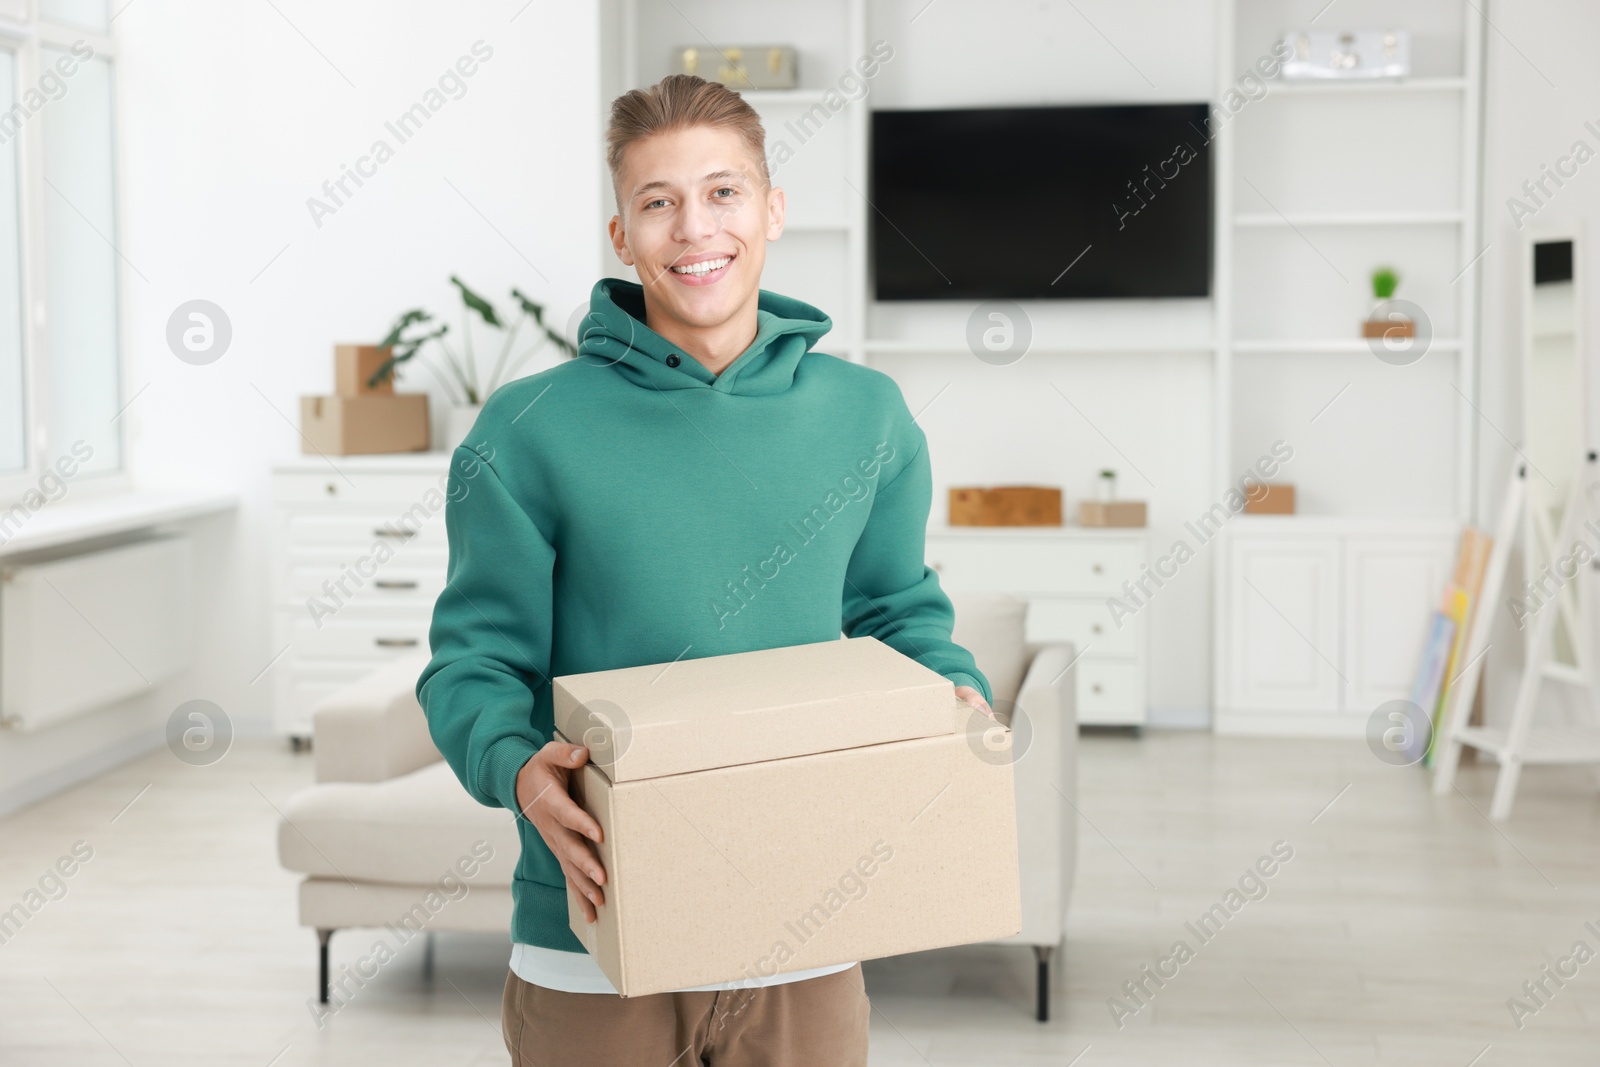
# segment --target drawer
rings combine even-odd
[[[323,473],[275,473],[272,481],[274,502],[285,504],[342,502],[375,505],[387,514],[397,515],[416,504],[442,513],[447,485],[449,457],[440,454],[437,473],[405,472],[371,472],[359,470],[357,464],[341,462],[336,456],[333,461],[339,469],[330,469]]]
[[[1120,629],[1113,619],[1104,599],[1073,599],[1041,597],[1030,600],[1026,620],[1026,639],[1030,642],[1070,641],[1079,653],[1090,651],[1097,656],[1134,658],[1141,654],[1142,616],[1123,617]]]
[[[409,511],[401,505],[389,512],[371,511],[340,513],[289,513],[286,520],[285,547],[291,554],[302,548],[335,548],[348,554],[351,558],[371,552],[376,544],[383,543],[392,547],[447,549],[447,540],[442,508],[432,513],[420,505]]]
[[[347,607],[334,616],[315,620],[303,609],[293,613],[289,629],[289,641],[298,667],[298,661],[332,659],[368,659],[377,661],[397,655],[427,649],[431,611],[411,609],[391,612],[379,617],[358,615],[355,607]]]
[[[1101,725],[1142,725],[1146,717],[1143,671],[1137,662],[1092,659],[1086,657],[1075,664],[1076,678],[1077,718],[1080,724]]]
[[[1146,557],[1143,539],[1098,539],[1070,540],[1054,538],[970,535],[927,538],[927,564],[940,574],[942,587],[952,589],[989,590],[1025,595],[1040,594],[1094,595],[1118,593],[1124,582],[1137,579]]]
[[[383,610],[390,606],[430,608],[446,584],[446,556],[443,552],[407,549],[380,563],[368,553],[346,554],[327,550],[298,552],[291,556],[280,583],[279,596],[286,606],[305,607],[309,613],[313,597],[320,603],[319,613],[347,606]]]

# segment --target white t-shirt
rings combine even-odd
[[[514,942],[510,968],[523,981],[546,988],[572,993],[602,993],[617,994],[617,990],[588,952],[570,952]],[[686,988],[678,991],[710,991],[776,985],[832,974],[855,966],[854,961],[828,966],[782,973],[768,977],[755,977]]]

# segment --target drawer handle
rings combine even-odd
[[[415,580],[389,580],[381,579],[374,582],[375,587],[380,589],[395,590],[409,590],[418,588],[418,582]]]
[[[1091,628],[1091,632],[1097,635],[1103,633],[1103,627],[1099,624],[1092,624]]]
[[[1102,685],[1098,683],[1092,685],[1091,690],[1093,693],[1098,694],[1103,692]]]
[[[1097,562],[1092,565],[1092,572],[1098,575],[1104,573],[1104,569],[1102,564]]]
[[[405,648],[416,647],[419,643],[418,638],[390,638],[380,637],[374,639],[376,646],[390,648]]]
[[[374,536],[404,540],[408,540],[415,536],[415,532],[404,528],[391,526],[380,526],[373,530]]]
[[[936,561],[931,564],[932,569],[937,572],[942,572],[942,563],[937,561]]]
[[[331,482],[326,484],[325,489],[328,496],[336,496],[338,491],[336,484]]]

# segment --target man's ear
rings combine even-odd
[[[626,228],[620,215],[613,215],[608,224],[608,233],[615,252],[622,263],[628,266],[634,266],[632,255],[626,244]]]
[[[767,241],[774,241],[781,237],[784,228],[786,205],[784,190],[780,187],[773,187],[768,194],[768,201],[769,223],[766,237]]]

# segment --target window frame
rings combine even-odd
[[[41,481],[61,456],[69,454],[70,445],[50,439],[51,395],[45,201],[49,191],[45,181],[43,127],[48,105],[22,126],[17,137],[22,328],[23,405],[27,421],[22,469],[0,473],[0,509],[8,508],[41,487]],[[124,162],[120,123],[121,69],[114,37],[71,24],[50,22],[38,15],[36,0],[26,0],[24,20],[0,12],[0,48],[15,55],[17,99],[43,74],[42,51],[48,47],[69,52],[81,40],[94,50],[94,58],[109,63],[113,218],[110,239],[116,254],[114,284],[117,392],[119,400],[127,396],[130,366],[127,302],[129,268],[120,251],[124,243],[125,198],[121,175]],[[122,409],[115,418],[114,434],[118,453],[115,469],[75,474],[69,484],[69,493],[97,494],[128,489],[127,460],[128,437]]]

